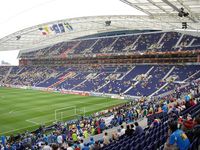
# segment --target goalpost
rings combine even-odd
[[[85,107],[79,108],[78,108],[75,106],[69,106],[71,107],[66,107],[58,109],[55,110],[55,121],[65,121],[63,120],[70,117],[85,116]]]

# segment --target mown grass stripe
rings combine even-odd
[[[54,113],[55,109],[72,106],[76,106],[77,108],[81,108],[86,107],[87,111],[87,114],[102,110],[108,107],[126,102],[125,100],[119,100],[107,98],[99,97],[93,97],[85,96],[85,97],[77,95],[69,95],[57,93],[52,93],[41,91],[31,90],[27,90],[11,88],[4,88],[0,87],[0,106],[1,104],[0,111],[1,115],[0,116],[0,136],[3,132],[8,134],[12,132],[17,133],[15,132],[23,131],[26,129],[33,129],[39,126],[35,125],[29,121],[35,121],[36,124],[39,122],[46,122],[51,124],[54,117]],[[70,119],[73,117],[67,117],[66,115],[66,119]],[[34,120],[30,118],[39,118]],[[70,113],[69,116],[73,116]]]

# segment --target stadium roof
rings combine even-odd
[[[200,0],[120,0],[123,2],[141,11],[147,15],[139,16],[132,16],[134,15],[126,16],[122,15],[114,16],[100,16],[84,17],[68,19],[55,21],[42,24],[28,28],[22,30],[12,34],[0,39],[0,51],[15,50],[25,50],[34,48],[39,47],[43,47],[47,45],[53,44],[64,41],[71,40],[76,38],[93,34],[123,30],[160,30],[167,31],[178,30],[181,32],[186,32],[192,34],[199,34],[200,28]],[[187,23],[187,29],[182,30],[182,25],[183,21]],[[184,17],[180,17],[181,14]]]

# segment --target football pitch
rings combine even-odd
[[[58,119],[62,113],[62,119],[67,120],[77,118],[76,112],[81,114],[85,113],[87,115],[107,108],[112,106],[121,104],[127,102],[126,100],[121,100],[108,98],[96,97],[73,95],[62,94],[54,92],[48,93],[48,92],[32,90],[27,90],[11,88],[6,88],[0,87],[0,135],[7,135],[19,133],[28,130],[33,130],[37,128],[42,124],[49,125],[55,122],[55,110],[59,110]]]

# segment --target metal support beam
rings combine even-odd
[[[167,0],[161,0],[164,2],[178,12],[180,12],[180,8],[178,8],[170,2]],[[189,16],[186,17],[188,18],[195,23],[198,23],[196,20]]]

